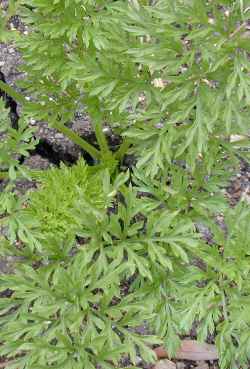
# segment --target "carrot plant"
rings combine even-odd
[[[250,9],[244,1],[160,0],[103,1],[99,0],[21,0],[10,3],[10,15],[15,11],[28,26],[28,34],[11,33],[24,60],[21,70],[26,74],[18,84],[23,94],[0,81],[0,88],[22,105],[23,122],[31,118],[44,121],[71,139],[93,158],[95,165],[89,167],[82,159],[70,169],[64,165],[41,172],[32,172],[18,162],[16,154],[27,154],[35,145],[31,130],[20,122],[18,132],[8,126],[6,109],[1,105],[7,140],[0,144],[1,176],[9,183],[1,195],[1,222],[5,231],[1,241],[1,255],[15,257],[15,268],[12,273],[0,276],[1,291],[11,290],[11,296],[0,299],[1,316],[0,353],[7,358],[7,368],[118,368],[125,355],[135,367],[138,354],[147,362],[154,362],[153,345],[163,342],[172,356],[178,348],[181,335],[188,335],[193,325],[197,326],[197,337],[204,341],[212,335],[219,351],[221,368],[248,368],[250,356],[249,283],[250,278],[249,259],[249,204],[243,200],[232,209],[225,198],[225,188],[238,169],[241,160],[248,161],[250,84],[249,38],[247,28]],[[76,112],[83,109],[89,115],[98,146],[94,146],[68,128]],[[15,196],[15,181],[23,176],[36,179],[39,188],[20,197]],[[104,128],[107,124],[122,141],[116,150],[109,146]],[[135,156],[136,165],[124,173],[124,157]],[[209,245],[198,230],[204,227],[210,230],[212,236]],[[149,335],[140,335],[136,328],[147,321]],[[217,224],[216,215],[224,216],[224,228]]]

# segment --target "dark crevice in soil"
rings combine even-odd
[[[30,156],[39,155],[43,158],[47,159],[50,163],[59,166],[61,162],[71,165],[77,162],[77,157],[67,153],[54,150],[52,144],[45,139],[40,139],[38,144],[36,146],[35,150],[31,151],[30,152]],[[20,164],[22,164],[25,158],[21,158],[19,161]]]
[[[10,115],[11,124],[14,129],[18,129],[18,123],[19,117],[17,111],[17,104],[15,100],[0,89],[0,98],[2,98],[5,102],[5,107],[9,109],[10,110],[9,117]],[[6,80],[4,75],[0,70],[0,80],[5,83],[6,83]]]
[[[52,164],[59,166],[60,162],[64,162],[65,164],[70,165],[74,164],[78,159],[78,157],[66,152],[59,148],[55,150],[52,144],[45,138],[44,139],[40,139],[35,149],[29,152],[30,156],[39,155],[43,158],[48,160]],[[17,104],[15,100],[5,92],[0,89],[0,96],[5,102],[5,107],[11,110],[9,114],[12,128],[17,130],[18,126],[19,116],[17,110]],[[87,163],[90,165],[93,165],[93,160],[88,153],[82,151],[82,155]],[[0,70],[0,79],[6,84],[6,79],[3,72]],[[19,156],[19,163],[22,164],[26,158],[24,156]]]

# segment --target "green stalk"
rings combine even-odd
[[[7,84],[0,80],[0,89],[7,93],[10,96],[17,102],[19,102],[21,104],[25,104],[29,103],[25,98],[23,95],[18,92],[13,88]]]
[[[107,154],[111,153],[108,146],[107,139],[103,131],[103,129],[102,124],[100,119],[98,118],[99,119],[95,119],[94,126],[96,136],[98,144],[99,144],[101,152],[103,155],[107,155]]]
[[[100,152],[92,145],[75,133],[75,132],[68,128],[64,125],[60,123],[54,123],[53,126],[55,128],[66,136],[76,144],[78,145],[84,150],[90,154],[93,158],[97,160],[100,159]],[[2,81],[0,81],[0,89],[4,91],[16,101],[25,106],[30,106],[35,103],[26,100],[24,96],[13,89],[13,88]]]
[[[78,44],[78,48],[80,56],[82,56],[82,55],[84,52],[85,47],[82,36],[81,30],[80,29],[77,33]]]
[[[70,129],[64,125],[60,123],[54,123],[53,126],[55,128],[66,136],[72,141],[78,145],[84,150],[89,153],[92,157],[94,159],[99,160],[101,156],[101,154],[94,146],[90,144],[85,140],[80,137],[80,136]]]
[[[115,154],[115,158],[119,160],[120,161],[122,160],[124,156],[127,152],[129,148],[131,143],[130,144],[130,140],[126,139],[124,139],[120,147],[116,152]]]

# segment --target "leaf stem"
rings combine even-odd
[[[102,120],[98,117],[99,118],[95,118],[94,127],[97,140],[98,143],[100,147],[101,152],[105,155],[105,154],[110,153],[110,151],[108,145],[106,136],[104,132],[103,131],[103,127],[101,121]]]
[[[231,39],[239,32],[246,26],[247,22],[246,21],[244,22],[235,29],[234,32],[232,32],[229,36],[230,40]]]
[[[101,156],[101,153],[92,145],[82,138],[72,130],[67,127],[63,124],[58,122],[59,123],[54,123],[53,126],[55,128],[66,136],[72,141],[76,144],[80,146],[83,150],[89,153],[93,159],[99,160]]]
[[[23,95],[18,92],[12,87],[4,82],[0,80],[0,89],[4,91],[4,92],[10,96],[17,102],[22,103],[20,104],[25,104],[29,103],[25,98]]]
[[[115,154],[115,158],[120,161],[121,161],[127,152],[131,144],[130,140],[126,139],[124,139],[118,150],[117,150]]]
[[[95,159],[99,160],[101,155],[100,153],[94,146],[90,144],[73,131],[62,124],[58,122],[57,122],[53,124],[54,129],[55,128],[66,136],[76,144],[80,146],[81,148],[87,152]],[[0,89],[10,96],[16,101],[20,103],[25,106],[38,105],[26,100],[24,96],[18,92],[13,88],[7,84],[0,80]]]

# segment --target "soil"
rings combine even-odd
[[[250,165],[244,161],[242,161],[239,173],[234,177],[231,180],[231,182],[227,189],[226,195],[229,201],[232,206],[236,205],[239,200],[243,198],[246,201],[250,204]]]
[[[46,122],[39,122],[31,120],[29,125],[37,127],[36,137],[41,141],[38,147],[24,162],[27,166],[33,169],[47,169],[54,165],[58,165],[61,160],[72,165],[82,154],[88,162],[90,159],[86,153],[83,153],[81,149],[62,134],[52,128],[50,128]],[[0,71],[2,72],[7,83],[16,87],[15,82],[22,77],[22,73],[18,72],[18,67],[22,62],[21,56],[12,44],[6,44],[0,43]],[[236,177],[232,178],[231,182],[227,189],[227,196],[230,203],[233,207],[243,196],[250,203],[250,168],[246,163],[242,162],[240,171]],[[91,143],[96,144],[90,120],[86,114],[78,111],[74,120],[71,124],[72,129]],[[218,366],[216,362],[194,362],[178,361],[176,364],[177,369],[202,368],[216,369]],[[0,274],[12,271],[15,260],[6,258],[0,258]],[[23,194],[29,189],[36,187],[36,183],[26,180],[22,180],[17,182],[17,192]],[[11,20],[9,24],[10,29],[16,28],[23,32],[27,32],[27,28],[20,22],[19,18],[15,16]],[[208,229],[201,225],[196,225],[208,243],[212,243],[212,236]],[[118,140],[109,129],[107,129],[109,140],[111,145],[116,146]],[[138,367],[149,369],[149,366],[141,361],[138,355]],[[0,0],[0,7],[6,9],[8,5],[8,0]],[[138,331],[142,334],[147,334],[147,326],[138,327]],[[135,158],[128,158],[125,164],[128,168]],[[123,362],[121,363],[124,367],[129,364],[127,358],[124,358]],[[20,114],[20,106],[17,106],[16,114]],[[5,183],[0,184],[0,191]],[[10,293],[6,290],[6,294]]]

